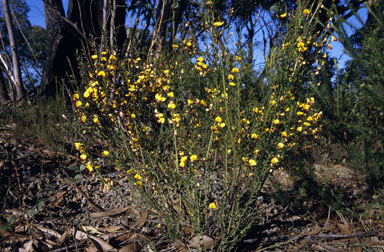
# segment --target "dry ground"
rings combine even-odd
[[[133,197],[126,182],[111,171],[108,176],[116,182],[113,187],[101,182],[98,178],[86,175],[80,178],[78,174],[70,169],[79,165],[79,160],[74,156],[55,153],[42,144],[14,133],[9,127],[0,128],[0,197],[1,209],[0,250],[7,251],[156,251],[188,251],[182,242],[170,244],[162,235],[162,230],[158,228],[158,220],[149,213],[135,207]],[[269,184],[267,184],[258,206],[262,211],[262,218],[252,229],[247,236],[238,246],[238,251],[384,251],[384,229],[383,206],[359,199],[359,194],[364,189],[362,185],[356,183],[356,174],[341,165],[324,166],[318,164],[315,169],[320,183],[337,185],[349,191],[354,203],[364,209],[357,218],[346,218],[343,214],[321,206],[314,200],[301,202],[305,211],[297,212],[287,204],[278,204],[270,195],[274,184],[280,184],[289,199],[289,193],[293,185],[287,174],[278,170]],[[379,193],[375,198],[380,199],[384,194]]]

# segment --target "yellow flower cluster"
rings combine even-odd
[[[207,73],[207,69],[208,67],[206,63],[204,63],[204,59],[203,57],[199,57],[197,60],[197,62],[195,66],[195,69],[199,71],[199,73],[202,77],[206,77]]]
[[[75,149],[79,152],[79,156],[81,161],[84,166],[89,172],[93,172],[94,169],[96,168],[96,169],[100,168],[100,164],[99,166],[96,162],[93,162],[87,154],[84,147],[84,144],[79,142],[75,142],[74,145]],[[108,150],[104,150],[101,154],[102,157],[108,157],[109,153],[109,151]]]
[[[297,40],[297,47],[299,52],[303,52],[307,51],[308,48],[306,47],[304,42],[303,41],[301,37],[298,37]]]

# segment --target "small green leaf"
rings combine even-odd
[[[37,213],[39,212],[35,209],[30,209],[29,211],[28,209],[28,213],[27,211],[28,215],[32,216],[36,214]]]
[[[79,166],[73,165],[72,165],[67,168],[73,171],[78,171],[79,170]]]
[[[45,203],[48,199],[49,198],[43,198],[39,200],[37,207],[37,211],[41,211]]]
[[[75,180],[78,180],[83,178],[82,174],[78,174],[75,176]]]
[[[7,222],[11,225],[13,225],[16,221],[16,217],[15,216],[11,216],[10,220]]]

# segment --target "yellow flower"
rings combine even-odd
[[[235,86],[237,84],[233,82],[229,82],[230,87],[231,86]]]
[[[284,147],[284,143],[278,143],[278,148],[281,149]]]
[[[182,156],[180,160],[182,161],[180,162],[184,162],[187,161],[188,157],[186,156]]]
[[[168,104],[168,108],[172,110],[173,108],[174,110],[176,106],[174,102],[172,101]]]
[[[166,98],[162,96],[162,95],[157,93],[155,96],[155,100],[158,102],[163,102],[167,99]]]
[[[96,116],[95,114],[92,120],[94,123],[98,123],[99,121],[97,114]]]
[[[223,128],[227,125],[225,123],[221,122],[222,123],[218,123],[218,126],[221,128]]]
[[[173,49],[174,48],[178,48],[179,46],[175,44],[172,44]]]
[[[90,87],[85,91],[83,96],[85,97],[83,98],[88,98],[93,91],[94,93],[94,89],[91,87]]]
[[[217,207],[215,203],[210,203],[209,205],[209,209],[215,210]]]
[[[192,162],[196,161],[198,157],[196,156],[198,155],[191,155],[190,158],[191,162]]]
[[[97,73],[97,76],[100,76],[105,77],[106,75],[104,71],[101,71]]]
[[[162,124],[164,124],[165,120],[166,119],[162,116],[159,116],[158,120],[157,121]],[[162,115],[162,114],[161,113],[161,115]]]
[[[252,133],[251,136],[252,139],[258,139],[259,137],[259,135],[255,133]]]
[[[216,22],[212,24],[216,27],[219,27],[223,25],[225,23],[223,22]]]
[[[80,155],[80,159],[84,161],[87,157],[87,155],[83,153],[83,154]]]
[[[300,126],[301,127],[297,127],[297,131],[300,132],[302,132],[302,127]]]
[[[82,102],[78,100],[78,102],[77,100],[75,104],[76,108],[78,108],[82,106]]]
[[[307,119],[307,121],[313,121],[313,117],[309,116]]]
[[[234,78],[235,77],[231,74],[229,74],[228,77],[229,80],[233,80]]]
[[[278,163],[279,161],[280,160],[276,157],[274,157],[273,159],[272,157],[271,163],[274,165]]]
[[[282,137],[286,138],[288,136],[286,131],[283,131],[281,134]]]
[[[309,15],[310,14],[310,10],[308,9],[304,9],[303,12],[304,15]]]
[[[167,95],[168,97],[173,98],[174,97],[174,93],[172,92],[171,92],[167,93]]]
[[[107,157],[109,155],[109,151],[108,150],[104,150],[102,153],[102,157]]]
[[[97,59],[98,57],[98,55],[92,55],[91,58],[93,59]]]
[[[93,171],[93,167],[91,163],[88,162],[86,166],[85,165],[86,170],[87,168],[89,172],[92,172]]]
[[[232,73],[238,73],[239,71],[239,69],[235,67],[232,69]]]
[[[276,119],[271,122],[274,124],[280,124],[280,123],[279,119]]]
[[[109,60],[113,60],[116,61],[117,59],[115,55],[110,55]]]
[[[287,15],[287,13],[284,13],[279,16],[281,18],[285,18]]]
[[[302,111],[300,111],[296,113],[298,114],[296,115],[300,116],[304,114]]]
[[[73,99],[77,100],[78,99],[80,98],[78,93],[76,93],[73,95]]]
[[[183,168],[184,166],[185,168],[185,162],[181,161],[179,164],[179,166]]]
[[[203,57],[199,57],[197,60],[197,62],[203,62],[204,60],[204,58]]]
[[[256,166],[257,162],[255,160],[251,159],[249,161],[249,165],[252,166]]]
[[[81,144],[83,143],[75,142],[74,145],[76,150],[79,150],[77,151],[81,150],[83,145]]]
[[[308,126],[312,125],[310,124],[311,123],[305,122],[303,124],[308,127]]]
[[[222,122],[222,118],[219,116],[218,115],[215,119],[215,120],[217,123],[221,123]]]
[[[133,177],[137,180],[141,180],[142,178],[140,174],[137,174]]]

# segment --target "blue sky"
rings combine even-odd
[[[44,13],[43,0],[28,0],[26,1],[30,8],[30,12],[28,13],[29,19],[32,25],[37,25],[45,27],[45,20]],[[332,42],[333,49],[329,51],[330,56],[338,58],[339,64],[339,68],[343,68],[345,61],[350,58],[343,52],[343,46],[338,42]],[[359,10],[358,15],[365,21],[367,17],[367,11],[366,7]],[[359,23],[355,17],[351,17],[348,21],[360,28]],[[68,0],[63,0],[63,5],[66,12],[68,5]],[[347,32],[352,30],[347,28]],[[263,60],[259,58],[255,61]]]
[[[30,8],[30,12],[28,14],[29,19],[32,25],[37,25],[41,26],[45,28],[45,18],[44,11],[43,0],[26,0],[27,3]],[[62,0],[65,11],[67,10],[68,4],[68,0]]]

